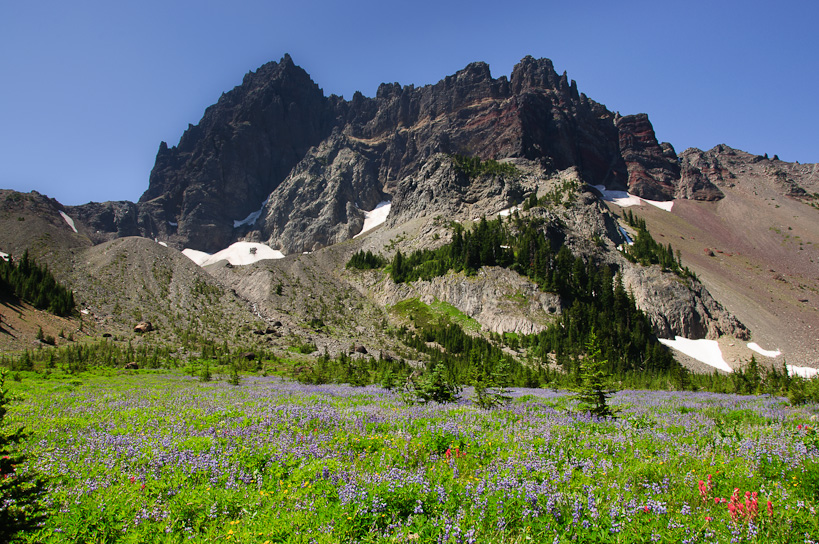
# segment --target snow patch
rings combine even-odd
[[[603,195],[603,200],[611,202],[621,207],[640,206],[643,202],[664,210],[670,212],[673,206],[673,201],[655,201],[640,198],[625,191],[607,190],[604,185],[594,185],[593,187]]]
[[[214,254],[209,254],[204,252],[186,248],[181,252],[186,256],[200,266],[206,266],[222,260],[226,260],[232,265],[237,266],[248,265],[263,260],[284,258],[284,254],[277,250],[275,250],[264,244],[249,242],[237,242],[226,248]]]
[[[207,261],[211,256],[211,254],[193,249],[186,248],[182,250],[183,254],[190,259],[200,266],[204,266],[205,261]]]
[[[676,335],[675,340],[665,339],[658,339],[661,343],[695,359],[707,365],[726,372],[733,372],[732,368],[723,359],[722,354],[717,341],[704,339],[696,340],[691,340]]]
[[[819,374],[819,369],[810,367],[803,367],[790,365],[786,365],[787,370],[790,375],[795,375],[807,379],[811,379]]]
[[[257,221],[268,202],[269,198],[263,201],[260,209],[249,214],[245,219],[241,220],[234,220],[234,228],[238,228],[247,225],[253,225]]]
[[[505,217],[509,216],[513,213],[521,210],[521,208],[517,206],[516,206],[503,210],[498,213],[499,216]]]
[[[73,219],[68,216],[65,212],[61,211],[59,211],[60,214],[65,221],[76,234],[78,232],[75,226]]]
[[[752,342],[747,344],[748,348],[766,357],[773,358],[777,357],[782,354],[780,350],[773,351],[764,349],[760,347],[757,343]]]
[[[160,242],[162,241],[158,242],[156,242],[160,245],[165,247],[169,247],[168,246],[166,242]]]
[[[385,222],[391,210],[391,201],[383,201],[378,203],[372,211],[364,211],[365,220],[362,229],[354,238],[360,236],[370,230],[371,230]]]
[[[178,222],[174,222],[168,221],[169,226],[174,227],[178,227]]]

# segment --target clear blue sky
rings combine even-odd
[[[648,112],[660,140],[670,141],[679,152],[690,146],[708,149],[721,142],[757,154],[768,153],[790,161],[819,162],[819,2],[786,0],[778,2],[740,1],[497,1],[448,2],[444,0],[332,2],[123,0],[5,1],[0,4],[0,189],[37,190],[67,204],[109,200],[137,200],[146,187],[160,140],[174,146],[189,123],[198,123],[206,107],[240,82],[245,73],[288,52],[326,93],[350,98],[356,89],[372,97],[381,82],[422,85],[435,82],[477,60],[488,62],[494,77],[510,74],[514,64],[526,55],[551,58],[559,72],[565,71],[588,96],[623,114]]]

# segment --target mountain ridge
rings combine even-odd
[[[747,338],[747,328],[708,293],[713,284],[729,302],[734,294],[707,276],[708,287],[693,279],[677,278],[661,268],[630,264],[616,249],[629,241],[617,207],[603,204],[589,185],[675,205],[718,206],[749,178],[769,188],[774,194],[814,211],[819,185],[815,165],[799,165],[749,154],[721,145],[707,151],[689,149],[678,155],[671,144],[658,142],[647,114],[620,116],[584,95],[566,73],[558,74],[548,59],[523,58],[508,77],[493,78],[486,63],[476,62],[436,83],[418,87],[384,82],[371,99],[356,92],[350,101],[324,92],[287,54],[280,61],[264,64],[208,108],[197,125],[190,125],[175,147],[161,142],[146,191],[137,203],[122,201],[64,207],[55,201],[33,213],[49,217],[50,230],[62,228],[60,212],[75,220],[77,233],[42,236],[44,226],[27,233],[12,221],[21,197],[5,196],[10,205],[4,224],[17,229],[0,250],[18,252],[27,244],[40,243],[42,256],[52,260],[101,323],[122,324],[154,307],[157,322],[168,328],[181,319],[208,336],[220,333],[198,314],[204,306],[200,291],[219,296],[222,319],[245,331],[281,321],[288,332],[273,343],[309,338],[319,347],[338,354],[341,338],[376,338],[390,346],[376,324],[396,321],[389,308],[405,297],[449,303],[491,332],[537,332],[565,309],[546,294],[532,307],[493,299],[517,296],[500,288],[514,272],[485,270],[477,284],[446,276],[408,290],[343,272],[343,265],[357,247],[386,255],[439,247],[449,239],[453,223],[467,224],[502,213],[546,218],[544,230],[579,256],[617,269],[658,336]],[[219,262],[203,269],[214,281],[203,279],[195,264],[174,258],[168,282],[156,265],[120,267],[118,275],[111,272],[113,263],[136,256],[160,263],[170,259],[165,253],[184,248],[215,252],[237,241],[261,242],[289,256],[240,268]],[[385,200],[392,206],[384,225],[359,238],[366,212]],[[180,307],[178,319],[168,318],[164,292]],[[673,213],[661,220],[661,236],[672,236],[666,228],[679,218]],[[467,159],[496,169],[468,171],[461,164]],[[110,286],[87,281],[105,270]],[[137,235],[162,243],[168,249],[129,238]],[[521,210],[524,201],[535,203],[532,211]],[[367,309],[361,317],[351,317],[357,307]],[[811,350],[803,350],[800,361],[813,357]],[[520,293],[532,290],[516,280]],[[333,324],[312,329],[306,323]]]
[[[476,62],[436,83],[419,87],[382,83],[373,99],[357,93],[348,102],[334,95],[328,97],[287,54],[277,63],[273,61],[246,75],[241,85],[223,94],[217,103],[207,109],[200,122],[187,128],[176,147],[161,142],[148,187],[136,205],[136,218],[125,217],[115,225],[116,231],[139,232],[143,236],[162,239],[174,247],[214,252],[247,235],[247,231],[234,231],[234,223],[257,211],[308,155],[309,150],[343,134],[365,155],[361,168],[372,171],[368,195],[391,194],[402,179],[419,169],[421,163],[435,153],[461,153],[486,159],[523,158],[541,161],[557,171],[576,166],[588,181],[666,200],[674,197],[668,186],[656,181],[679,178],[672,159],[666,157],[670,144],[660,149],[647,116],[640,116],[635,124],[629,116],[620,118],[582,93],[566,74],[558,75],[550,60],[526,57],[515,66],[510,77],[493,78],[486,63]],[[260,229],[257,237],[273,245],[293,245],[279,226]],[[324,229],[304,245],[314,248],[338,239]],[[380,201],[369,195],[361,205],[365,210]],[[352,201],[348,196],[333,206],[344,207]],[[620,151],[621,142],[632,142],[625,154]],[[268,209],[288,203],[273,200]],[[362,216],[352,211],[355,224]]]

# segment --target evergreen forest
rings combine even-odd
[[[397,283],[429,279],[452,271],[473,274],[483,266],[498,266],[511,269],[530,279],[543,290],[559,294],[564,306],[562,313],[548,328],[539,334],[526,336],[506,335],[504,339],[524,348],[533,356],[538,364],[535,369],[524,367],[485,340],[467,335],[455,324],[427,326],[416,334],[404,331],[402,340],[422,352],[430,352],[425,346],[432,341],[445,348],[441,355],[430,354],[433,362],[442,358],[454,379],[464,379],[477,361],[494,363],[503,359],[508,366],[514,385],[532,385],[549,380],[542,368],[553,360],[568,374],[578,374],[580,361],[586,354],[587,341],[594,330],[608,372],[620,375],[632,373],[671,374],[677,381],[685,382],[688,374],[653,334],[647,317],[637,307],[612,267],[573,254],[560,238],[549,235],[550,230],[544,220],[515,216],[505,222],[502,217],[489,221],[484,218],[469,229],[455,223],[451,242],[434,250],[420,250],[406,256],[397,251],[388,269],[392,278]]]
[[[32,304],[36,308],[48,311],[59,316],[67,316],[73,313],[75,304],[73,292],[59,283],[47,268],[38,264],[31,258],[26,250],[20,259],[0,260],[0,296],[6,299],[11,298],[16,298]]]

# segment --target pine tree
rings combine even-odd
[[[586,355],[580,362],[581,385],[575,389],[574,398],[578,400],[580,408],[589,412],[598,417],[614,417],[615,410],[608,406],[607,401],[616,391],[607,387],[608,378],[605,368],[608,362],[602,358],[602,354],[596,333],[592,330],[586,343]]]
[[[460,398],[461,387],[458,385],[446,375],[446,369],[443,364],[437,363],[433,367],[418,378],[414,376],[410,376],[405,387],[405,399],[410,403],[419,403],[424,404],[433,401],[443,404],[455,402]]]
[[[235,362],[231,362],[230,369],[230,375],[228,381],[231,385],[238,386],[240,383],[240,377],[237,366]]]
[[[399,249],[396,253],[392,262],[391,272],[391,276],[392,280],[396,283],[402,283],[405,279],[406,274],[404,260],[404,256]]]
[[[44,493],[44,484],[37,474],[30,471],[23,473],[18,470],[27,459],[27,454],[21,450],[20,444],[30,434],[23,429],[9,430],[5,428],[6,407],[11,400],[4,386],[6,375],[4,370],[0,375],[0,542],[10,542],[17,533],[33,529],[43,518],[42,507],[39,502],[39,496]]]
[[[475,357],[475,349],[470,355],[470,376],[474,389],[474,396],[470,399],[482,409],[490,409],[508,403],[511,399],[508,388],[510,382],[508,361],[502,357],[492,369],[487,368],[487,362],[479,360],[480,356]]]

